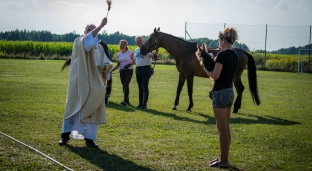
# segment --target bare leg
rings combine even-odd
[[[219,133],[220,152],[221,160],[219,161],[219,165],[228,165],[229,161],[228,160],[229,152],[231,137],[229,126],[229,120],[231,112],[231,109],[229,108],[214,108],[214,113],[216,120],[217,126]]]

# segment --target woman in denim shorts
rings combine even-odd
[[[220,158],[217,158],[209,162],[209,167],[229,168],[229,163],[228,158],[230,146],[231,137],[229,125],[229,121],[231,112],[231,107],[234,99],[233,84],[234,73],[237,67],[238,63],[238,55],[232,50],[232,46],[238,37],[237,32],[234,28],[229,27],[220,32],[218,36],[219,45],[221,50],[217,55],[215,62],[214,67],[212,71],[210,71],[205,68],[205,70],[210,77],[210,78],[214,80],[214,85],[212,91],[212,106],[214,111],[214,115],[216,119],[216,124],[219,132],[220,154]]]

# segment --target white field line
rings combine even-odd
[[[36,149],[16,139],[15,139],[12,137],[0,131],[1,134],[9,138],[14,141],[19,143],[33,150],[47,158],[59,165],[65,168],[70,171],[74,171],[73,170],[57,161],[54,159],[50,157]]]

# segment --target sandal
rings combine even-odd
[[[216,161],[211,163],[210,162],[209,167],[219,167],[220,169],[225,168],[229,168],[229,164],[225,165],[219,165],[219,161]]]
[[[216,158],[211,161],[209,161],[209,164],[211,164],[217,161],[219,161],[219,158]]]

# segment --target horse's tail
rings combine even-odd
[[[245,52],[248,57],[248,77],[249,87],[253,101],[258,105],[260,105],[260,100],[258,92],[257,78],[256,69],[256,65],[254,59],[249,53]]]
[[[71,60],[71,58],[67,59],[66,61],[61,68],[61,72],[62,71],[69,66],[70,66]]]

